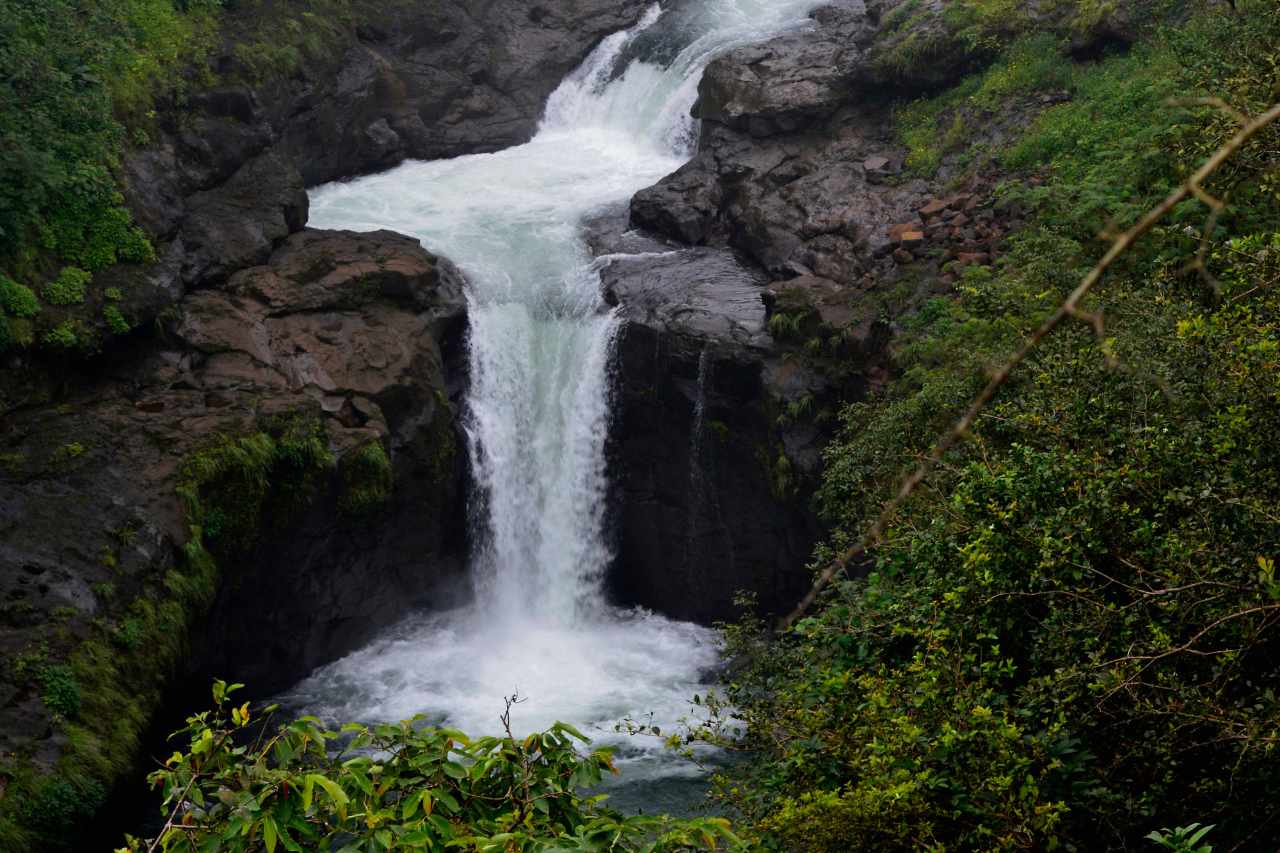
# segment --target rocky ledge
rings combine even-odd
[[[946,162],[928,179],[906,167],[908,152],[895,126],[894,105],[961,79],[991,59],[990,51],[959,33],[951,5],[939,0],[834,0],[811,13],[811,26],[761,44],[739,48],[714,61],[703,76],[694,110],[702,129],[698,154],[685,166],[632,198],[629,234],[599,251],[631,253],[602,272],[607,292],[625,320],[619,343],[617,459],[619,552],[615,583],[620,595],[666,612],[702,620],[730,615],[736,589],[755,592],[764,613],[789,609],[807,584],[806,563],[818,530],[809,502],[821,474],[821,454],[842,405],[864,396],[887,378],[896,321],[954,286],[967,267],[993,263],[1020,222],[1017,210],[997,202],[993,188],[1003,176],[994,164]],[[1120,3],[1103,10],[1085,26],[1061,19],[1064,9],[1033,10],[1037,28],[1071,30],[1069,50],[1081,56],[1134,39],[1136,4]],[[1000,142],[1068,94],[1004,105],[1000,115],[982,120],[975,145]]]
[[[7,779],[31,780],[18,805],[36,814],[66,781],[37,779],[56,765],[62,778],[110,782],[131,765],[140,739],[174,672],[193,676],[193,684],[233,672],[264,694],[359,645],[414,606],[451,604],[463,570],[464,454],[459,454],[446,352],[460,346],[464,322],[460,275],[403,235],[305,231],[288,237],[262,265],[238,271],[220,289],[195,292],[166,314],[162,334],[114,357],[58,405],[10,413],[0,429],[0,565],[14,569],[0,573],[0,650],[12,664],[0,674],[0,751],[23,762]],[[51,712],[71,725],[50,726]]]

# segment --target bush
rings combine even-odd
[[[1280,731],[1280,585],[1275,570],[1280,504],[1280,303],[1279,128],[1272,128],[1234,158],[1210,189],[1233,200],[1207,243],[1212,284],[1187,270],[1208,211],[1190,202],[1126,256],[1086,307],[1106,317],[1103,337],[1083,324],[1065,327],[1039,346],[959,445],[897,513],[872,561],[830,589],[814,612],[773,644],[749,620],[730,630],[730,649],[740,661],[723,706],[746,723],[745,759],[718,779],[718,796],[739,809],[767,849],[891,850],[1141,849],[1154,834],[1181,843],[1198,831],[1166,830],[1193,814],[1211,820],[1220,849],[1266,849],[1278,830],[1256,808],[1280,795],[1274,750]],[[1076,100],[1045,112],[1003,161],[1043,176],[1042,186],[1014,191],[1035,206],[1030,221],[995,268],[968,270],[954,300],[935,300],[903,325],[894,387],[843,412],[844,430],[829,450],[819,504],[836,531],[816,556],[820,564],[855,540],[941,432],[1075,284],[1103,250],[1093,230],[1112,215],[1131,223],[1235,129],[1215,113],[1170,109],[1166,93],[1212,93],[1252,111],[1273,102],[1280,27],[1273,4],[1241,2],[1242,16],[1207,16],[1164,34],[1132,54],[1077,69]]]
[[[106,305],[103,309],[103,318],[109,330],[114,334],[121,335],[126,334],[131,330],[131,326],[122,313],[115,305]]]
[[[43,690],[43,700],[46,706],[55,712],[69,718],[78,716],[81,706],[81,697],[80,686],[72,669],[65,665],[51,665],[43,668],[39,674],[39,680]]]
[[[31,289],[0,274],[0,308],[11,317],[22,318],[32,318],[40,312],[40,306],[35,294]]]
[[[216,3],[205,0],[176,4],[170,0],[108,0],[87,5],[65,0],[0,0],[6,74],[0,78],[0,103],[21,103],[24,108],[0,113],[0,146],[7,154],[0,163],[0,267],[21,263],[36,249],[93,272],[117,261],[149,261],[152,253],[144,235],[131,224],[112,175],[126,135],[120,115],[136,123],[144,121],[157,89],[181,86],[182,76],[175,73],[188,63],[196,64],[212,40]]]
[[[73,321],[67,319],[45,333],[42,340],[46,345],[63,350],[72,350],[81,346],[82,342],[77,324]]]
[[[225,851],[330,850],[433,850],[449,848],[501,851],[576,850],[675,851],[739,846],[725,820],[624,817],[578,791],[599,783],[603,772],[616,772],[608,749],[581,754],[576,747],[590,742],[570,725],[558,722],[547,731],[518,739],[512,735],[472,739],[459,731],[426,726],[421,718],[390,725],[346,725],[336,732],[311,716],[263,730],[252,746],[241,746],[252,724],[249,702],[236,707],[226,698],[240,686],[214,682],[215,708],[188,718],[187,727],[173,736],[185,742],[149,780],[164,791],[166,823],[154,847],[129,837],[124,851],[205,849],[207,845]]]
[[[79,304],[84,301],[86,288],[92,276],[84,270],[74,267],[64,267],[56,279],[45,286],[43,293],[45,300],[51,304],[63,306]]]

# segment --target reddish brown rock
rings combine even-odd
[[[921,216],[927,218],[935,216],[946,210],[949,206],[948,200],[934,198],[918,209]]]

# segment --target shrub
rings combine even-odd
[[[74,672],[69,666],[60,664],[43,667],[38,676],[43,692],[43,701],[51,710],[68,718],[75,718],[79,714],[82,702],[80,687]]]
[[[774,644],[760,640],[761,626],[746,620],[729,633],[738,662],[724,704],[747,734],[730,742],[749,756],[716,782],[719,797],[734,805],[768,848],[914,850],[1140,849],[1155,828],[1176,826],[1184,814],[1211,815],[1216,847],[1262,850],[1275,826],[1260,825],[1256,804],[1280,795],[1273,752],[1280,726],[1280,225],[1275,196],[1280,128],[1261,134],[1209,189],[1232,198],[1207,248],[1212,284],[1185,270],[1198,248],[1207,210],[1191,202],[1153,232],[1096,291],[1087,309],[1105,316],[1104,336],[1081,324],[1063,328],[1043,342],[921,488],[898,511],[872,561],[833,586],[816,609]],[[815,555],[820,563],[856,540],[938,435],[1057,305],[1102,251],[1093,231],[1111,213],[1126,222],[1147,209],[1235,130],[1215,113],[1169,110],[1169,92],[1221,95],[1252,112],[1273,101],[1280,23],[1271,4],[1240,3],[1242,16],[1205,16],[1124,56],[1077,69],[1076,101],[1049,110],[1004,158],[1019,168],[1043,174],[1043,185],[1016,192],[1035,206],[1030,223],[995,268],[966,271],[955,299],[933,301],[908,322],[898,342],[898,379],[883,393],[843,411],[844,430],[830,448],[819,500],[834,535]],[[1154,833],[1195,850],[1197,828]]]
[[[0,80],[0,103],[22,103],[22,110],[5,110],[0,117],[0,147],[7,153],[0,163],[0,261],[26,257],[36,249],[92,272],[118,261],[149,261],[153,255],[144,234],[132,225],[112,175],[126,135],[120,115],[135,122],[144,121],[157,91],[183,86],[184,75],[173,73],[188,63],[196,65],[213,40],[214,15],[219,4],[205,0],[176,4],[168,0],[113,0],[86,6],[65,0],[0,0],[0,20],[5,21],[6,73]]]
[[[40,305],[34,292],[29,288],[0,274],[0,308],[11,317],[24,318],[30,318],[36,316],[40,310]]]
[[[67,319],[45,333],[42,340],[46,345],[65,350],[71,350],[80,346],[82,342],[79,334],[77,324],[73,321]]]
[[[92,276],[84,270],[74,267],[64,267],[58,277],[46,285],[43,291],[44,299],[51,304],[64,306],[83,303],[85,296],[86,288]]]
[[[108,304],[103,309],[103,316],[108,328],[113,334],[122,335],[126,334],[131,330],[131,326],[122,313],[116,306]]]
[[[238,746],[253,723],[249,702],[236,707],[226,699],[239,686],[214,682],[215,709],[188,718],[187,727],[174,735],[184,743],[149,780],[163,790],[168,821],[152,845],[129,837],[123,850],[184,850],[212,845],[227,852],[284,849],[430,850],[452,848],[483,850],[642,850],[656,852],[739,846],[725,819],[682,819],[620,816],[578,790],[599,783],[603,772],[616,772],[608,749],[581,754],[576,747],[590,742],[570,725],[558,722],[547,731],[520,738],[513,736],[472,738],[459,731],[426,726],[421,718],[390,725],[347,725],[335,732],[311,716],[271,728],[252,747]]]

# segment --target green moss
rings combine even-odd
[[[63,306],[79,304],[84,301],[87,287],[92,275],[85,270],[75,267],[69,266],[62,269],[58,277],[46,285],[42,292],[44,299],[51,304]]]
[[[20,318],[30,318],[36,316],[40,310],[39,302],[34,292],[30,288],[0,274],[0,308],[11,317]]]
[[[122,313],[115,305],[108,304],[102,309],[103,318],[109,330],[113,333],[119,335],[127,334],[131,330],[131,326]]]
[[[108,287],[103,292],[104,298],[113,302],[119,301],[123,299],[123,294],[120,288],[116,287]]]
[[[86,451],[85,447],[79,442],[73,442],[61,446],[54,451],[50,456],[50,463],[55,466],[62,466],[82,456]]]
[[[393,482],[391,462],[381,442],[374,440],[347,455],[343,460],[340,467],[343,490],[340,500],[340,507],[344,513],[354,516],[367,516],[389,500]]]
[[[111,639],[118,646],[128,651],[134,651],[140,647],[145,637],[145,628],[146,622],[140,618],[129,618],[122,621],[112,632]]]
[[[82,344],[75,322],[67,319],[45,333],[41,341],[47,345],[58,349],[69,350],[74,350]]]
[[[241,554],[256,545],[264,528],[286,524],[310,498],[321,478],[327,474],[333,461],[322,426],[316,418],[294,416],[278,418],[261,432],[237,438],[224,436],[191,457],[183,466],[178,492],[186,507],[194,536],[220,556]]]
[[[51,778],[40,781],[32,791],[19,791],[17,810],[25,823],[41,835],[56,836],[68,826],[92,816],[106,799],[105,790],[101,785],[84,779],[78,785],[67,779]]]
[[[236,438],[222,437],[191,457],[181,470],[179,489],[192,534],[173,569],[147,579],[119,618],[93,620],[90,635],[56,663],[49,663],[47,650],[39,647],[11,663],[15,683],[36,683],[49,707],[63,717],[59,725],[68,742],[51,773],[39,773],[20,763],[0,770],[11,781],[0,802],[0,843],[6,851],[67,850],[83,822],[100,806],[104,790],[135,769],[144,735],[173,673],[188,656],[188,636],[215,597],[220,571],[213,552],[233,560],[258,539],[262,530],[292,518],[331,469],[332,462],[320,424],[314,418],[292,415],[269,419],[260,432]],[[137,528],[127,524],[112,533],[122,548],[136,539]],[[103,603],[117,603],[114,585],[98,584],[93,590]],[[114,562],[114,548],[105,548]]]
[[[39,673],[38,678],[43,691],[42,696],[45,705],[55,712],[69,718],[75,718],[80,712],[82,701],[80,686],[72,667],[62,664],[44,667]]]
[[[48,658],[48,648],[46,644],[40,643],[29,647],[9,660],[9,676],[14,684],[25,685],[34,680],[44,666]]]

